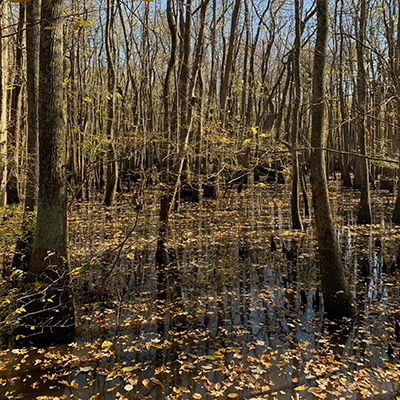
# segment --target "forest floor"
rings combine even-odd
[[[133,206],[134,193],[120,194],[116,206],[107,208],[99,202],[77,202],[71,207],[69,222],[71,274],[76,303],[77,340],[67,346],[55,346],[47,349],[11,348],[0,352],[0,399],[97,399],[101,400],[134,399],[400,399],[400,371],[397,357],[400,350],[400,333],[395,331],[395,320],[400,319],[398,255],[400,228],[390,222],[394,201],[393,193],[373,191],[373,224],[361,227],[354,224],[359,192],[342,188],[339,182],[331,181],[330,188],[336,232],[358,311],[355,320],[327,321],[323,316],[323,301],[318,288],[318,258],[311,217],[303,217],[304,230],[290,230],[289,195],[285,187],[273,184],[259,184],[240,193],[233,189],[217,200],[204,200],[201,205],[182,201],[180,210],[172,215],[169,241],[171,265],[167,273],[169,289],[165,300],[157,300],[157,283],[154,263],[158,228],[157,192],[149,190],[139,200],[144,203],[140,211]],[[6,209],[0,232],[3,273],[9,263],[21,213],[19,206]],[[362,265],[368,262],[369,274],[362,276]],[[277,248],[271,250],[271,236]]]

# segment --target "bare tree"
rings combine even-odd
[[[329,194],[327,184],[324,153],[322,149],[326,144],[325,125],[325,73],[328,32],[328,0],[316,0],[317,12],[317,33],[314,56],[312,104],[312,120],[311,139],[312,151],[310,160],[311,166],[311,175],[312,197],[315,216],[316,231],[318,243],[319,262],[321,278],[321,285],[324,298],[325,311],[329,317],[353,316],[355,312],[352,296],[344,271],[339,252],[338,245],[334,229],[329,200]]]

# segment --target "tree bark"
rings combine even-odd
[[[19,156],[22,109],[22,100],[24,84],[23,58],[24,30],[26,7],[25,3],[19,3],[19,16],[17,34],[15,56],[15,75],[11,97],[11,102],[10,121],[8,133],[8,168],[7,191],[7,204],[17,204],[20,202],[19,187]]]
[[[7,183],[7,96],[8,74],[9,67],[8,64],[8,55],[7,34],[8,30],[7,25],[8,25],[7,16],[7,6],[8,2],[5,0],[0,0],[0,30],[1,34],[0,39],[0,207],[4,207],[6,205],[7,197],[7,193],[6,189]]]
[[[75,323],[73,302],[69,279],[69,269],[67,247],[67,196],[66,173],[66,138],[64,116],[63,77],[63,0],[52,0],[52,2],[43,1],[41,8],[40,74],[39,79],[39,186],[37,219],[33,251],[26,279],[27,287],[36,282],[32,287],[33,292],[24,308],[28,311],[23,316],[17,332],[22,337],[21,341],[26,345],[29,341],[38,346],[47,346],[51,344],[72,341],[75,333]]]
[[[291,209],[292,227],[295,229],[302,229],[302,223],[300,215],[299,196],[299,159],[297,150],[299,134],[300,117],[299,119],[301,96],[300,67],[301,33],[301,13],[299,0],[295,0],[295,39],[293,55],[293,66],[294,88],[294,99],[292,111],[291,141],[292,151],[292,181],[291,204]]]
[[[240,8],[241,0],[236,0],[233,8],[229,42],[227,56],[225,62],[225,66],[222,78],[221,86],[220,99],[220,120],[223,127],[226,121],[227,107],[227,101],[230,83],[231,73],[233,61],[233,56],[234,48],[236,41],[236,31],[238,23],[239,12]]]
[[[27,28],[26,35],[27,57],[26,73],[27,97],[27,120],[28,124],[27,153],[27,170],[25,190],[25,195],[24,212],[21,229],[21,234],[17,242],[13,260],[13,268],[17,268],[27,272],[33,248],[35,221],[36,221],[35,208],[37,204],[38,178],[38,165],[39,167],[38,152],[39,122],[38,115],[39,108],[38,104],[39,98],[39,64],[40,42],[40,0],[31,0],[26,5],[26,12]]]
[[[312,117],[311,140],[312,150],[310,159],[311,167],[311,175],[312,197],[315,216],[316,232],[318,244],[321,285],[324,298],[325,311],[328,317],[335,318],[353,316],[355,312],[352,296],[341,260],[337,243],[330,206],[325,167],[325,161],[324,152],[320,148],[324,147],[326,141],[325,128],[325,75],[326,53],[328,34],[328,0],[316,0],[317,12],[317,35],[314,56],[312,99]]]
[[[106,179],[106,187],[104,203],[105,205],[109,206],[113,204],[115,200],[118,178],[118,163],[116,157],[114,125],[115,105],[115,92],[116,82],[115,59],[115,46],[113,38],[114,12],[114,0],[107,0],[106,40],[107,66],[107,88],[108,92],[107,97],[107,133],[108,147],[107,156]]]
[[[393,79],[397,89],[397,92],[400,88],[400,42],[399,38],[400,30],[400,20],[397,19],[398,23],[397,24],[397,35],[396,48],[395,46],[396,51],[394,57],[395,59],[392,65],[392,79]],[[395,205],[392,217],[392,221],[397,224],[400,223],[400,179],[399,177],[397,187],[397,193]],[[399,124],[400,118],[400,99],[397,98],[397,120]],[[400,0],[398,0],[398,14],[399,12],[398,18],[400,15]],[[398,150],[400,157],[400,146]]]
[[[356,43],[357,59],[357,64],[358,68],[357,75],[357,108],[358,116],[357,120],[358,136],[360,151],[360,153],[364,156],[366,155],[366,143],[365,139],[366,133],[365,127],[366,105],[366,75],[364,63],[364,49],[366,22],[367,15],[366,6],[366,0],[360,0],[360,13],[358,27],[358,39]],[[369,184],[369,171],[367,158],[363,157],[356,160],[359,164],[361,179],[361,189],[357,220],[357,224],[370,224],[372,219],[371,212],[371,208]]]

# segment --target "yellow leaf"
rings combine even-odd
[[[81,27],[82,26],[91,26],[93,23],[93,21],[83,20],[79,20],[81,21],[78,21]]]
[[[243,146],[244,146],[249,143],[250,143],[252,139],[250,138],[246,139],[243,141]]]
[[[108,341],[104,341],[101,345],[102,348],[108,348],[112,346],[113,344],[112,342]]]
[[[193,398],[196,399],[201,399],[202,397],[202,395],[197,393],[195,393],[194,395],[193,393]]]
[[[50,26],[46,26],[42,29],[47,30],[51,30],[54,28]]]
[[[150,389],[149,386],[150,380],[146,378],[146,379],[143,380],[142,383],[145,388],[149,390]]]
[[[306,391],[307,389],[308,388],[304,385],[300,385],[302,386],[297,386],[297,387],[293,389],[296,391]]]

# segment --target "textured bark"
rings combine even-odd
[[[7,40],[8,42],[7,33],[8,29],[7,27],[8,23],[7,18],[7,0],[0,0],[0,30],[1,34],[0,41],[0,207],[6,206],[7,195],[6,191],[7,179],[7,95],[8,73],[9,68],[8,63],[8,51]]]
[[[28,127],[27,150],[27,170],[25,190],[25,197],[23,221],[21,228],[22,233],[17,242],[13,260],[13,267],[26,271],[29,265],[33,247],[34,231],[36,216],[34,212],[37,202],[38,176],[38,135],[39,127],[38,110],[39,64],[40,42],[40,0],[32,0],[26,4],[26,18],[27,22],[26,41],[28,50],[27,55],[26,77],[27,93],[27,117]]]
[[[326,53],[328,34],[328,0],[317,0],[316,4],[317,10],[317,35],[315,47],[313,74],[312,113],[311,144],[313,148],[310,159],[311,167],[311,174],[312,196],[315,218],[321,280],[321,288],[323,293],[325,310],[328,317],[333,318],[348,316],[353,316],[355,312],[352,296],[341,260],[333,224],[329,201],[329,196],[326,177],[324,152],[320,149],[325,146],[326,138],[324,131],[325,119],[325,75]]]
[[[39,346],[46,346],[54,343],[67,342],[73,339],[75,331],[73,301],[69,286],[69,276],[67,246],[67,196],[66,173],[66,156],[63,88],[63,0],[52,0],[52,2],[42,1],[41,13],[40,70],[39,85],[39,186],[37,219],[33,251],[27,276],[27,284],[37,281],[47,285],[46,296],[53,298],[51,307],[45,302],[41,301],[43,294],[39,292],[33,293],[26,307],[27,313],[23,315],[18,332],[21,336],[25,336],[23,343],[31,342]]]
[[[27,109],[28,127],[27,150],[28,164],[26,181],[25,198],[25,211],[33,211],[37,203],[38,180],[39,166],[38,154],[39,122],[38,116],[39,88],[39,65],[40,43],[40,12],[41,0],[31,0],[27,5],[27,27],[26,38],[27,48],[31,49],[27,53]]]

